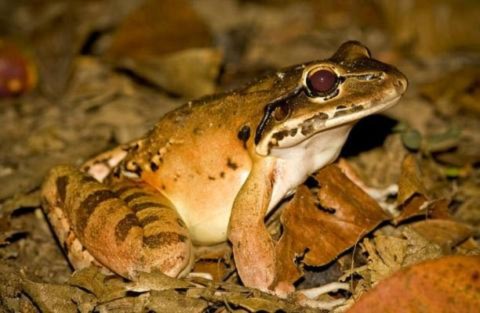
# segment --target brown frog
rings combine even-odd
[[[312,173],[336,159],[354,123],[364,117],[391,107],[401,98],[407,87],[407,78],[395,68],[371,58],[369,50],[360,43],[351,41],[343,44],[331,58],[290,67],[260,78],[237,90],[192,101],[164,116],[144,138],[106,153],[90,161],[80,170],[70,166],[58,166],[51,170],[43,186],[46,213],[75,268],[82,268],[93,262],[99,264],[124,277],[134,278],[136,272],[159,270],[170,276],[182,276],[190,271],[193,260],[192,245],[211,245],[229,240],[232,244],[234,257],[240,277],[245,285],[263,290],[276,288],[275,257],[274,245],[264,225],[264,217]]]

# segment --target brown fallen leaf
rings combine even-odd
[[[6,245],[10,244],[12,238],[16,236],[17,235],[25,233],[24,231],[16,229],[13,228],[11,224],[10,218],[11,217],[6,215],[0,214],[0,247]]]
[[[197,47],[208,47],[212,45],[213,39],[207,26],[204,22],[194,10],[189,2],[185,0],[164,0],[162,1],[152,0],[145,1],[128,16],[121,24],[116,31],[111,44],[107,52],[108,56],[115,59],[128,57],[131,58],[140,58],[148,56],[154,56],[163,55],[182,50]]]
[[[468,225],[451,220],[441,219],[436,219],[432,220],[425,220],[416,222],[407,226],[429,241],[440,246],[446,253],[450,253],[453,249],[455,247],[470,237],[474,235],[473,229]]]
[[[196,260],[192,272],[197,273],[207,273],[211,275],[214,281],[219,282],[228,276],[230,276],[231,272],[235,271],[235,267],[232,263],[232,252],[230,246],[225,242],[223,243],[211,246],[195,246],[195,252]]]
[[[216,85],[215,81],[218,76],[223,57],[222,53],[218,49],[210,48],[192,48],[164,55],[160,57],[156,56],[150,57],[122,59],[116,62],[118,66],[131,71],[151,83],[173,93],[182,95],[188,98],[195,98],[207,94],[214,93]]]
[[[351,313],[376,312],[388,313],[419,312],[455,312],[472,313],[477,312],[480,307],[480,256],[447,256],[439,259],[423,262],[400,271],[389,278],[381,282],[369,292],[361,297],[347,312]]]
[[[452,72],[446,72],[435,80],[425,83],[420,86],[420,94],[432,102],[440,112],[448,116],[452,115],[463,109],[480,115],[480,67],[469,66]],[[457,77],[453,81],[451,77]]]
[[[13,214],[23,208],[32,208],[40,206],[40,198],[38,192],[33,192],[24,194],[20,193],[2,203],[0,211],[0,246],[7,245],[9,244],[11,239],[19,235],[28,233],[25,230],[16,228],[12,224],[12,214]]]
[[[375,235],[373,239],[366,238],[362,241],[361,248],[368,253],[368,261],[367,266],[368,272],[362,274],[363,278],[366,278],[370,286],[374,283],[390,275],[401,268],[409,254],[408,247],[409,242],[406,239],[393,236]]]
[[[165,290],[163,291],[152,291],[149,298],[145,308],[147,312],[165,312],[192,313],[198,313],[205,312],[205,310],[208,306],[208,303],[204,300],[186,297],[172,290]]]
[[[238,308],[240,312],[262,312],[275,313],[279,312],[292,313],[300,312],[311,313],[319,311],[299,304],[292,298],[283,299],[273,295],[261,292],[259,290],[240,286],[235,284],[222,283],[214,284],[210,282],[203,288],[188,289],[187,294],[190,298],[191,297],[204,299],[213,303],[221,303],[231,310],[232,307]],[[245,309],[246,311],[239,309],[241,308]],[[198,284],[197,278],[195,279]]]
[[[99,302],[105,302],[120,298],[125,296],[127,292],[124,281],[119,276],[108,276],[102,273],[97,267],[91,266],[78,271],[74,272],[68,283],[72,286],[78,287],[88,291],[94,295],[95,295]]]
[[[208,303],[203,300],[186,297],[172,290],[167,290],[163,291],[155,291],[148,293],[144,293],[137,296],[124,297],[103,303],[98,305],[96,309],[100,312],[129,312],[133,313],[140,312],[151,312],[188,313],[197,313],[204,312],[208,305]]]
[[[366,239],[362,242],[361,246],[365,251],[368,256],[368,262],[367,267],[370,271],[363,277],[374,283],[383,279],[402,268],[427,260],[453,254],[454,252],[461,253],[461,250],[457,249],[463,242],[472,237],[474,233],[472,228],[466,224],[446,219],[429,219],[401,225],[396,227],[387,226],[380,229],[374,233],[374,237]],[[465,246],[465,255],[470,251],[474,251],[475,246]]]
[[[470,237],[455,248],[455,254],[468,255],[480,255],[480,243],[472,237]]]
[[[409,154],[403,159],[401,170],[401,174],[398,182],[399,188],[397,200],[397,204],[402,204],[417,194],[425,195],[426,191],[420,179],[421,174],[417,163],[415,158],[413,154]]]
[[[278,280],[292,283],[298,279],[302,273],[300,269],[294,265],[296,260],[301,258],[303,263],[313,266],[319,266],[327,264],[347,249],[354,245],[367,233],[383,221],[388,219],[388,215],[383,212],[379,205],[362,190],[345,176],[337,166],[331,165],[318,172],[315,178],[319,183],[318,200],[321,207],[317,207],[314,197],[306,186],[300,186],[295,196],[283,211],[281,219],[284,227],[284,231],[276,247],[277,255],[277,267],[279,275]]]
[[[228,272],[228,269],[225,263],[222,259],[212,260],[208,260],[202,259],[196,261],[194,267],[192,271],[196,273],[207,273],[211,275],[213,280],[219,282],[217,281],[222,281]]]
[[[91,292],[98,298],[100,302],[106,302],[126,296],[128,292],[135,292],[160,291],[174,289],[184,289],[193,286],[186,281],[166,276],[165,274],[159,272],[145,273],[141,272],[137,273],[136,280],[131,282],[127,281],[116,275],[105,275],[96,267],[92,266],[75,272],[69,281],[69,284],[80,287]]]
[[[400,134],[393,134],[386,138],[382,147],[366,151],[355,157],[349,159],[349,163],[354,169],[361,179],[367,186],[377,188],[384,188],[398,182],[400,175],[401,168],[398,166],[402,161],[408,152],[403,143]]]
[[[467,51],[478,51],[480,46],[479,37],[479,30],[472,26],[479,14],[480,10],[476,1],[468,1],[454,2],[442,0],[443,1],[414,2],[410,7],[405,7],[399,2],[382,1],[376,4],[381,11],[382,20],[386,23],[386,27],[389,31],[388,35],[393,44],[398,47],[403,47],[405,53],[421,56],[425,58],[429,56],[441,55],[445,53],[467,49]],[[440,15],[442,19],[442,23],[438,23]],[[449,77],[458,77],[449,75]],[[453,81],[458,79],[452,79],[452,85]]]
[[[448,206],[450,201],[446,199],[438,199],[440,200],[435,200],[430,203],[429,204],[426,210],[427,210],[427,216],[432,219],[451,219],[452,217],[450,213],[449,212]]]
[[[22,289],[42,312],[92,312],[97,303],[97,302],[94,296],[78,288],[66,285],[41,283],[38,283],[25,279],[22,284]]]
[[[194,98],[214,92],[223,56],[219,49],[213,48],[213,38],[206,24],[195,11],[189,1],[181,0],[167,0],[163,1],[147,0],[129,15],[118,28],[106,53],[108,58],[117,66],[130,71],[152,84],[175,94],[184,96],[188,98]]]
[[[398,183],[397,209],[399,212],[393,222],[397,224],[411,217],[426,213],[425,212],[426,206],[428,203],[428,199],[427,192],[420,178],[421,174],[416,160],[414,155],[408,154],[403,160],[401,168],[401,172]]]

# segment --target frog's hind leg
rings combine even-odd
[[[180,276],[189,272],[193,257],[192,247],[187,229],[171,204],[165,198],[146,186],[138,186],[131,182],[124,182],[113,188],[99,182],[75,168],[70,166],[56,166],[48,175],[42,188],[42,195],[45,202],[44,209],[73,266],[77,269],[85,267],[95,260],[117,274],[132,279],[137,271],[159,270],[170,276]]]
[[[140,185],[130,181],[125,181],[115,184],[114,191],[135,214],[139,224],[143,230],[142,244],[144,251],[148,251],[144,257],[145,264],[156,264],[161,263],[160,267],[161,271],[171,276],[183,276],[189,273],[193,265],[194,258],[192,245],[187,227],[179,215],[170,201],[151,187],[144,184]]]

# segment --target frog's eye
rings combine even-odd
[[[322,69],[323,70],[318,70],[308,74],[306,81],[307,86],[310,92],[314,96],[324,96],[330,94],[336,87],[338,83],[339,79],[337,75],[333,71]]]

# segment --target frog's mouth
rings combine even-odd
[[[351,123],[353,127],[354,122],[366,116],[386,110],[396,104],[400,99],[403,94],[396,94],[389,99],[385,100],[381,103],[374,103],[370,102],[366,103],[358,104],[347,109],[343,108],[326,112],[316,113],[312,116],[302,120],[296,119],[286,122],[280,130],[274,131],[269,134],[257,144],[256,151],[259,154],[265,156],[269,154],[271,149],[287,149],[302,143],[318,133],[347,124]]]

